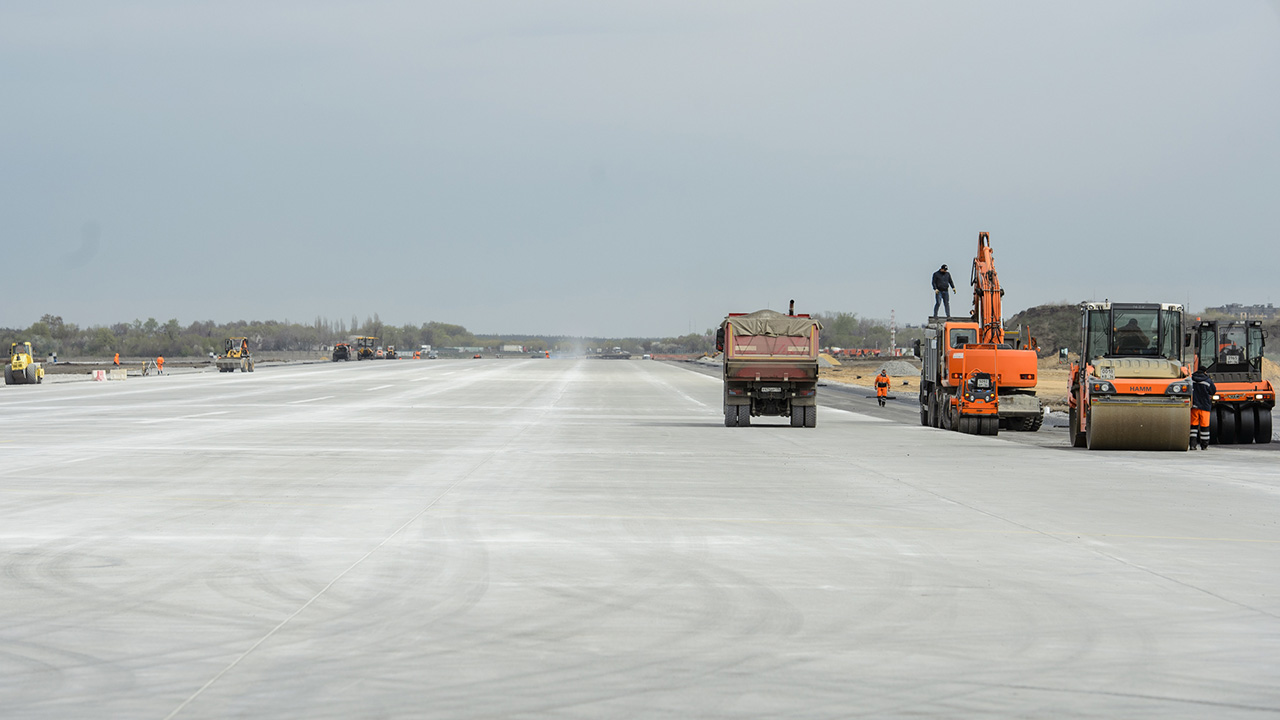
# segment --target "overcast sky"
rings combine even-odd
[[[961,289],[952,311],[968,308],[968,277],[979,230],[990,231],[1008,314],[1036,304],[1091,299],[1186,302],[1195,308],[1227,302],[1280,302],[1280,4],[1273,0],[1078,2],[690,2],[372,2],[0,2],[0,239],[5,277],[0,326],[25,327],[47,312],[84,326],[140,319],[214,320],[379,317],[394,324],[446,321],[480,332],[666,336],[713,327],[726,312],[782,308],[794,297],[799,311],[844,311],[916,324],[932,309],[929,274],[946,261]]]

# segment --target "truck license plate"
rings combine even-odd
[[[761,392],[778,393],[782,392],[782,387],[762,387],[760,390]]]

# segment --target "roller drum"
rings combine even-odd
[[[1089,409],[1086,444],[1089,449],[1156,450],[1187,450],[1190,421],[1190,407],[1184,404],[1102,403],[1094,402]]]

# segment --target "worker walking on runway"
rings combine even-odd
[[[163,375],[163,369],[165,360],[163,356],[158,356],[156,362],[158,375]]]
[[[933,315],[937,317],[937,311],[940,303],[944,306],[947,317],[950,317],[949,300],[949,293],[948,286],[951,291],[955,289],[954,283],[948,271],[948,266],[944,263],[932,276],[932,286],[935,291],[935,304],[933,310]]]
[[[1197,441],[1201,450],[1208,450],[1210,435],[1209,428],[1213,397],[1216,393],[1216,386],[1204,368],[1200,367],[1191,375],[1192,387],[1192,398],[1191,421],[1189,444],[1189,449],[1195,449]]]
[[[890,380],[883,368],[875,379],[875,385],[877,401],[880,407],[885,407],[887,396],[890,385]]]

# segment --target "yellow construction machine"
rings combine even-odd
[[[220,372],[234,372],[237,368],[244,372],[254,372],[254,362],[250,352],[248,340],[244,337],[233,337],[226,339],[224,347],[224,354],[215,361]]]
[[[377,355],[379,338],[370,336],[359,336],[355,338],[356,360],[370,360],[379,358]]]
[[[4,381],[6,385],[17,384],[38,384],[42,382],[45,372],[41,364],[34,361],[31,342],[14,342],[11,346],[10,354],[11,360],[4,370]]]

